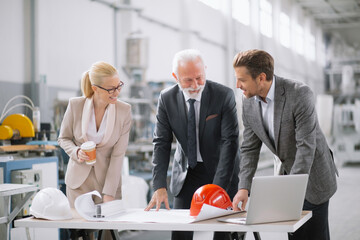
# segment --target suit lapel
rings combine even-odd
[[[87,136],[87,132],[90,119],[93,108],[93,98],[86,98],[84,105],[82,115],[81,126],[82,134],[82,138],[85,140],[83,141],[88,141]]]
[[[114,131],[116,114],[116,109],[115,104],[109,104],[108,107],[107,111],[107,116],[106,127],[104,135],[102,140],[99,144],[98,147],[101,147],[107,143],[111,136],[113,131]]]
[[[206,117],[207,115],[208,109],[210,105],[210,97],[209,86],[208,88],[209,83],[206,83],[205,88],[202,94],[201,99],[200,109],[199,120],[199,141],[201,142],[202,137],[204,130]]]
[[[285,103],[285,99],[284,95],[285,91],[284,87],[282,83],[283,83],[281,79],[275,76],[276,78],[274,107],[274,127],[275,147],[277,150],[278,146],[279,137],[280,125],[281,121],[284,107]]]
[[[268,134],[265,130],[263,123],[261,104],[261,103],[255,100],[255,97],[253,100],[252,98],[253,104],[252,103],[253,109],[253,115],[255,116],[254,121],[255,121],[254,124],[255,125],[259,135],[259,138],[262,139],[263,143],[274,153],[275,153],[275,149],[270,139]]]
[[[187,109],[184,97],[182,92],[179,88],[177,94],[177,106],[179,115],[178,116],[178,123],[179,129],[182,129],[182,131],[180,131],[181,135],[181,137],[177,140],[181,141],[182,139],[184,143],[187,143]],[[183,148],[184,146],[186,147],[185,152],[187,152],[187,144],[182,144]]]

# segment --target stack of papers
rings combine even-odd
[[[123,212],[121,211],[125,209],[124,208],[121,200],[116,200],[112,201],[95,205],[95,210],[94,214],[96,218],[102,217],[101,218],[106,216],[107,217],[118,214],[118,213]]]
[[[190,216],[189,210],[175,209],[169,210],[165,209],[145,211],[142,209],[135,208],[131,209],[126,209],[122,208],[121,200],[115,200],[111,202],[101,204],[97,205],[93,202],[92,195],[95,195],[101,198],[100,192],[94,191],[79,196],[75,201],[75,208],[80,215],[85,219],[89,221],[118,221],[142,223],[148,222],[155,223],[190,223],[233,214],[238,213],[231,210],[227,210],[204,204],[198,216],[196,217]],[[101,214],[99,211],[99,205],[101,208]]]

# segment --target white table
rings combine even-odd
[[[79,216],[74,209],[73,214],[74,219],[62,221],[53,221],[38,219],[32,217],[16,220],[15,221],[15,227],[36,228],[53,228],[76,229],[92,229],[125,230],[139,230],[162,231],[195,231],[194,235],[194,239],[210,239],[203,236],[209,236],[209,232],[217,231],[234,232],[294,232],[313,216],[311,211],[303,211],[300,220],[296,221],[280,222],[263,224],[245,225],[227,223],[223,223],[213,219],[192,223],[139,223],[114,221],[108,222],[99,222],[101,221],[93,222],[87,221]],[[246,213],[239,213],[232,215],[226,217],[242,217],[246,216]],[[115,235],[118,240],[119,236]]]
[[[33,185],[13,184],[0,184],[0,197],[4,198],[5,207],[4,205],[5,212],[4,216],[0,217],[0,224],[5,224],[6,226],[6,239],[10,239],[9,238],[10,225],[12,221],[17,215],[21,210],[29,198],[39,189],[38,187]],[[13,210],[11,212],[11,196],[13,195],[20,194],[24,194],[22,193],[26,193],[25,197],[15,206],[13,206]],[[3,239],[3,236],[0,237]]]

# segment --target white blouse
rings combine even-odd
[[[92,112],[90,118],[90,120],[87,131],[87,136],[89,141],[93,141],[97,144],[99,144],[102,140],[104,136],[106,128],[106,127],[108,108],[106,108],[105,112],[103,117],[98,131],[97,132],[96,126],[96,122],[95,117],[94,108],[92,108]]]

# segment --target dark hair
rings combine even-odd
[[[271,55],[268,53],[264,51],[256,49],[252,49],[254,50],[250,50],[238,53],[234,58],[233,63],[233,67],[235,68],[243,66],[246,67],[252,78],[256,78],[259,74],[264,73],[266,74],[266,79],[270,81],[271,80],[273,79],[274,71],[274,61]]]

